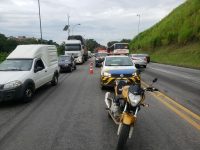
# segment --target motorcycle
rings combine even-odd
[[[108,116],[112,118],[112,119],[118,126],[117,135],[119,136],[118,139],[117,150],[122,150],[126,143],[128,138],[130,139],[132,136],[133,131],[135,123],[136,123],[137,115],[138,112],[141,108],[141,106],[146,107],[150,106],[149,105],[144,103],[145,97],[145,92],[148,91],[153,92],[157,90],[153,87],[153,83],[157,82],[157,78],[155,78],[150,86],[146,88],[142,88],[140,83],[136,83],[132,85],[127,85],[127,82],[123,80],[119,80],[121,79],[115,81],[114,94],[110,93],[111,92],[106,92],[105,97],[105,102],[107,107],[106,109],[108,112]]]

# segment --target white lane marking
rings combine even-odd
[[[200,82],[199,78],[197,79],[193,78],[192,76],[188,76],[181,74],[172,72],[167,70],[161,69],[151,67],[147,67],[153,70],[155,70],[165,73],[180,77],[191,80],[195,83],[200,84]]]

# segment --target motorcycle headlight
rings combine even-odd
[[[107,72],[105,72],[104,71],[103,76],[110,77],[111,77],[111,74]]]
[[[129,92],[129,96],[128,94],[129,98],[130,101],[132,106],[134,107],[138,105],[138,104],[141,100],[141,96],[139,95],[135,95]]]
[[[22,84],[20,81],[11,81],[13,82],[9,82],[5,84],[3,88],[6,89],[10,89],[18,87]]]

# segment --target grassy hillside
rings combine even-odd
[[[138,48],[142,51],[149,53],[154,61],[164,63],[184,66],[191,67],[200,68],[200,44],[198,44],[200,41],[200,0],[187,0],[186,2],[175,9],[166,17],[149,29],[141,33],[132,40],[130,45],[133,50],[138,49]]]

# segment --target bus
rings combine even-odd
[[[108,48],[108,53],[111,54],[125,54],[125,55],[129,54],[129,44],[127,43],[116,43],[114,44]]]

